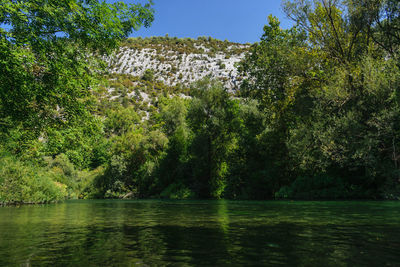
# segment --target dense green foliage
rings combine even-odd
[[[399,4],[395,1],[286,1],[285,9],[289,16],[297,22],[297,26],[288,30],[279,29],[279,21],[271,16],[260,43],[254,46],[253,50],[242,64],[242,69],[249,77],[242,86],[244,96],[253,97],[259,100],[261,110],[267,115],[267,123],[271,136],[268,142],[280,144],[274,160],[276,166],[286,171],[280,181],[286,182],[286,187],[277,193],[277,197],[318,198],[354,197],[358,198],[381,197],[391,198],[399,195],[399,173],[397,152],[399,144],[399,78],[398,43]],[[320,192],[333,189],[332,193]],[[285,177],[289,177],[289,181],[284,181]]]
[[[253,45],[239,67],[240,75],[245,78],[238,92],[228,92],[219,82],[208,79],[201,80],[191,86],[167,86],[160,82],[152,70],[146,70],[142,77],[90,71],[101,65],[97,57],[88,56],[108,51],[134,27],[147,23],[153,18],[148,6],[133,6],[134,15],[128,19],[124,4],[110,5],[89,1],[84,5],[93,11],[75,21],[57,21],[57,12],[46,6],[22,1],[18,7],[11,3],[3,8],[1,22],[12,25],[11,30],[2,30],[2,51],[0,121],[1,149],[13,155],[5,157],[0,178],[0,202],[35,202],[39,197],[16,198],[31,182],[27,177],[37,177],[38,192],[56,190],[56,197],[43,197],[43,202],[62,197],[103,198],[211,198],[256,199],[289,198],[301,199],[400,198],[399,144],[400,138],[400,98],[399,43],[400,5],[393,0],[360,1],[318,0],[312,1],[285,1],[285,11],[296,23],[295,28],[282,29],[277,18],[270,16],[260,42]],[[126,40],[125,46],[148,46],[161,49],[160,42],[165,42],[173,49],[199,50],[194,41],[162,37],[148,39]],[[49,21],[65,35],[42,33],[40,16],[31,18],[26,29],[13,17],[23,18],[30,9],[42,8]],[[80,24],[101,12],[99,19],[111,22],[95,32],[78,31]],[[72,1],[76,4],[63,7],[71,12],[71,20],[84,4]],[[210,39],[207,43],[225,50],[227,43]],[[4,188],[21,181],[14,193]],[[18,8],[25,8],[22,13],[17,13]],[[24,29],[32,33],[24,36]],[[30,170],[37,165],[38,171]]]
[[[5,150],[17,155],[24,160],[38,162],[42,156],[55,157],[63,152],[79,168],[102,164],[101,154],[96,153],[100,144],[102,124],[100,120],[93,116],[93,105],[94,99],[91,92],[98,86],[100,76],[105,66],[100,57],[109,53],[119,46],[120,41],[127,37],[133,30],[143,25],[147,26],[154,19],[150,4],[143,6],[139,4],[127,5],[121,2],[110,4],[103,1],[83,0],[56,1],[50,0],[43,1],[29,0],[6,1],[0,2],[0,150]],[[22,173],[15,176],[15,184],[19,180],[23,186],[26,175]],[[8,197],[0,200],[7,202],[13,200]],[[37,202],[39,198],[34,197],[32,201]],[[17,201],[28,201],[24,197]],[[12,169],[14,165],[4,164]],[[35,174],[34,177],[43,177]]]
[[[37,166],[33,166],[29,164],[23,163],[11,156],[8,156],[3,154],[0,160],[0,205],[4,203],[11,203],[15,204],[22,203],[45,203],[65,199],[67,196],[66,185],[56,182],[57,178],[55,173],[42,170],[37,170]]]

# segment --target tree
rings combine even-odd
[[[154,71],[150,69],[146,69],[142,77],[142,80],[152,82],[154,79]]]
[[[258,147],[263,147],[263,156],[258,158],[264,165],[268,164],[268,168],[264,167],[258,168],[265,173],[273,173],[274,181],[270,185],[272,190],[264,195],[272,196],[271,192],[289,180],[290,158],[289,152],[286,144],[292,127],[300,120],[308,120],[312,105],[312,91],[321,81],[321,66],[320,61],[307,46],[307,38],[306,33],[295,27],[286,30],[281,29],[279,20],[271,15],[264,29],[264,33],[259,43],[254,44],[249,53],[241,63],[239,69],[245,78],[240,89],[241,96],[257,100],[257,106],[264,115],[265,122],[263,130],[256,133]]]
[[[264,27],[264,33],[260,43],[254,45],[250,53],[241,64],[241,70],[246,78],[241,89],[244,96],[254,98],[259,102],[259,109],[266,114],[266,128],[259,138],[269,151],[274,151],[267,157],[271,163],[269,171],[277,167],[285,174],[279,178],[279,185],[292,184],[290,188],[294,193],[300,188],[311,190],[320,190],[320,185],[327,183],[338,188],[331,190],[336,196],[359,197],[381,196],[388,183],[393,188],[398,187],[399,159],[397,155],[399,132],[397,125],[399,120],[398,83],[398,46],[397,42],[398,4],[394,1],[293,0],[285,2],[284,6],[288,16],[297,23],[295,27],[287,30],[280,29],[278,20],[270,16],[269,25]],[[377,6],[371,6],[376,2]]]
[[[386,183],[393,185],[398,184],[398,166],[397,152],[399,133],[397,123],[399,119],[398,82],[398,41],[399,5],[398,1],[344,1],[322,0],[313,2],[313,5],[306,1],[294,1],[286,3],[286,10],[299,26],[307,32],[311,47],[326,63],[324,68],[325,80],[316,99],[311,121],[293,131],[293,135],[289,143],[301,165],[306,164],[309,172],[330,172],[345,178],[352,188],[359,188],[364,192],[369,190],[370,194],[375,194]],[[298,155],[304,155],[301,159]]]
[[[160,111],[157,115],[157,123],[161,126],[162,130],[168,137],[168,147],[164,157],[161,161],[156,175],[159,176],[160,182],[159,187],[160,185],[159,193],[160,192],[169,187],[180,186],[184,185],[189,174],[187,160],[188,162],[188,149],[190,133],[186,120],[187,113],[188,109],[187,105],[188,101],[179,97],[172,98],[164,98],[160,99],[159,107]]]
[[[400,42],[399,28],[400,24],[400,3],[396,0],[367,0],[357,1],[353,0],[348,2],[350,18],[353,22],[357,22],[364,30],[364,31],[371,39],[371,40],[392,57],[396,56],[399,48]]]
[[[47,127],[64,127],[77,119],[82,120],[86,117],[90,117],[91,106],[90,91],[95,89],[97,82],[97,78],[105,66],[101,59],[105,55],[109,54],[117,47],[119,42],[141,26],[148,26],[153,19],[153,12],[151,8],[151,2],[145,5],[138,4],[128,5],[122,2],[110,4],[103,1],[91,0],[70,0],[66,1],[44,0],[23,0],[13,1],[5,0],[0,5],[0,128],[4,133],[17,124],[26,131],[33,133],[31,138],[36,138],[44,132]]]
[[[189,127],[192,131],[194,136],[190,147],[191,165],[193,172],[193,179],[192,184],[200,197],[208,197],[221,198],[226,184],[226,177],[228,173],[228,164],[227,160],[228,156],[236,147],[235,130],[237,122],[237,115],[239,106],[237,101],[230,99],[229,93],[217,82],[205,79],[196,83],[192,89],[192,93],[194,98],[189,108],[188,115],[188,121]]]
[[[296,22],[299,28],[305,30],[308,34],[310,42],[315,48],[319,47],[341,63],[349,63],[359,58],[370,49],[380,49],[387,53],[393,58],[396,54],[400,44],[400,36],[398,32],[400,21],[400,3],[396,0],[351,0],[347,1],[341,0],[294,0],[296,1],[284,0],[284,7],[286,14]],[[373,43],[375,47],[371,46]]]

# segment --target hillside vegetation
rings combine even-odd
[[[85,36],[86,31],[71,32],[66,38],[37,30],[41,23],[27,30],[37,32],[26,38],[25,23],[15,25],[16,32],[2,31],[0,55],[0,147],[1,151],[0,184],[0,203],[47,202],[67,198],[149,198],[310,199],[400,199],[400,94],[399,45],[400,9],[396,1],[320,1],[311,4],[306,1],[284,1],[285,12],[296,23],[294,27],[282,30],[279,20],[271,15],[259,42],[250,46],[205,38],[194,40],[165,37],[126,39],[129,29],[121,36],[125,23],[117,23],[121,16],[111,17],[108,26]],[[136,6],[134,14],[139,14],[139,26],[151,22],[152,14],[148,7]]]

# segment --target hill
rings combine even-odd
[[[166,86],[175,86],[179,84],[186,86],[195,81],[207,76],[222,81],[225,87],[232,90],[237,89],[242,79],[238,74],[235,65],[237,63],[244,58],[245,53],[249,50],[251,44],[244,44],[234,43],[227,41],[222,41],[208,37],[199,37],[197,40],[189,38],[181,39],[164,36],[166,37],[136,38],[128,38],[122,45],[117,53],[109,59],[109,69],[111,73],[118,74],[127,74],[138,77],[142,77],[147,72],[150,76],[154,76],[156,80],[163,82]]]

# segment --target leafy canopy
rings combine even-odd
[[[96,87],[99,75],[106,65],[100,59],[118,47],[118,43],[141,26],[147,26],[153,21],[153,11],[151,7],[151,1],[145,5],[137,4],[128,5],[122,2],[110,3],[94,0],[67,0],[63,1],[47,0],[10,0],[0,2],[0,127],[3,132],[17,125],[27,130],[35,132],[36,138],[47,127],[63,127],[79,119],[90,117],[91,106],[90,91]]]

